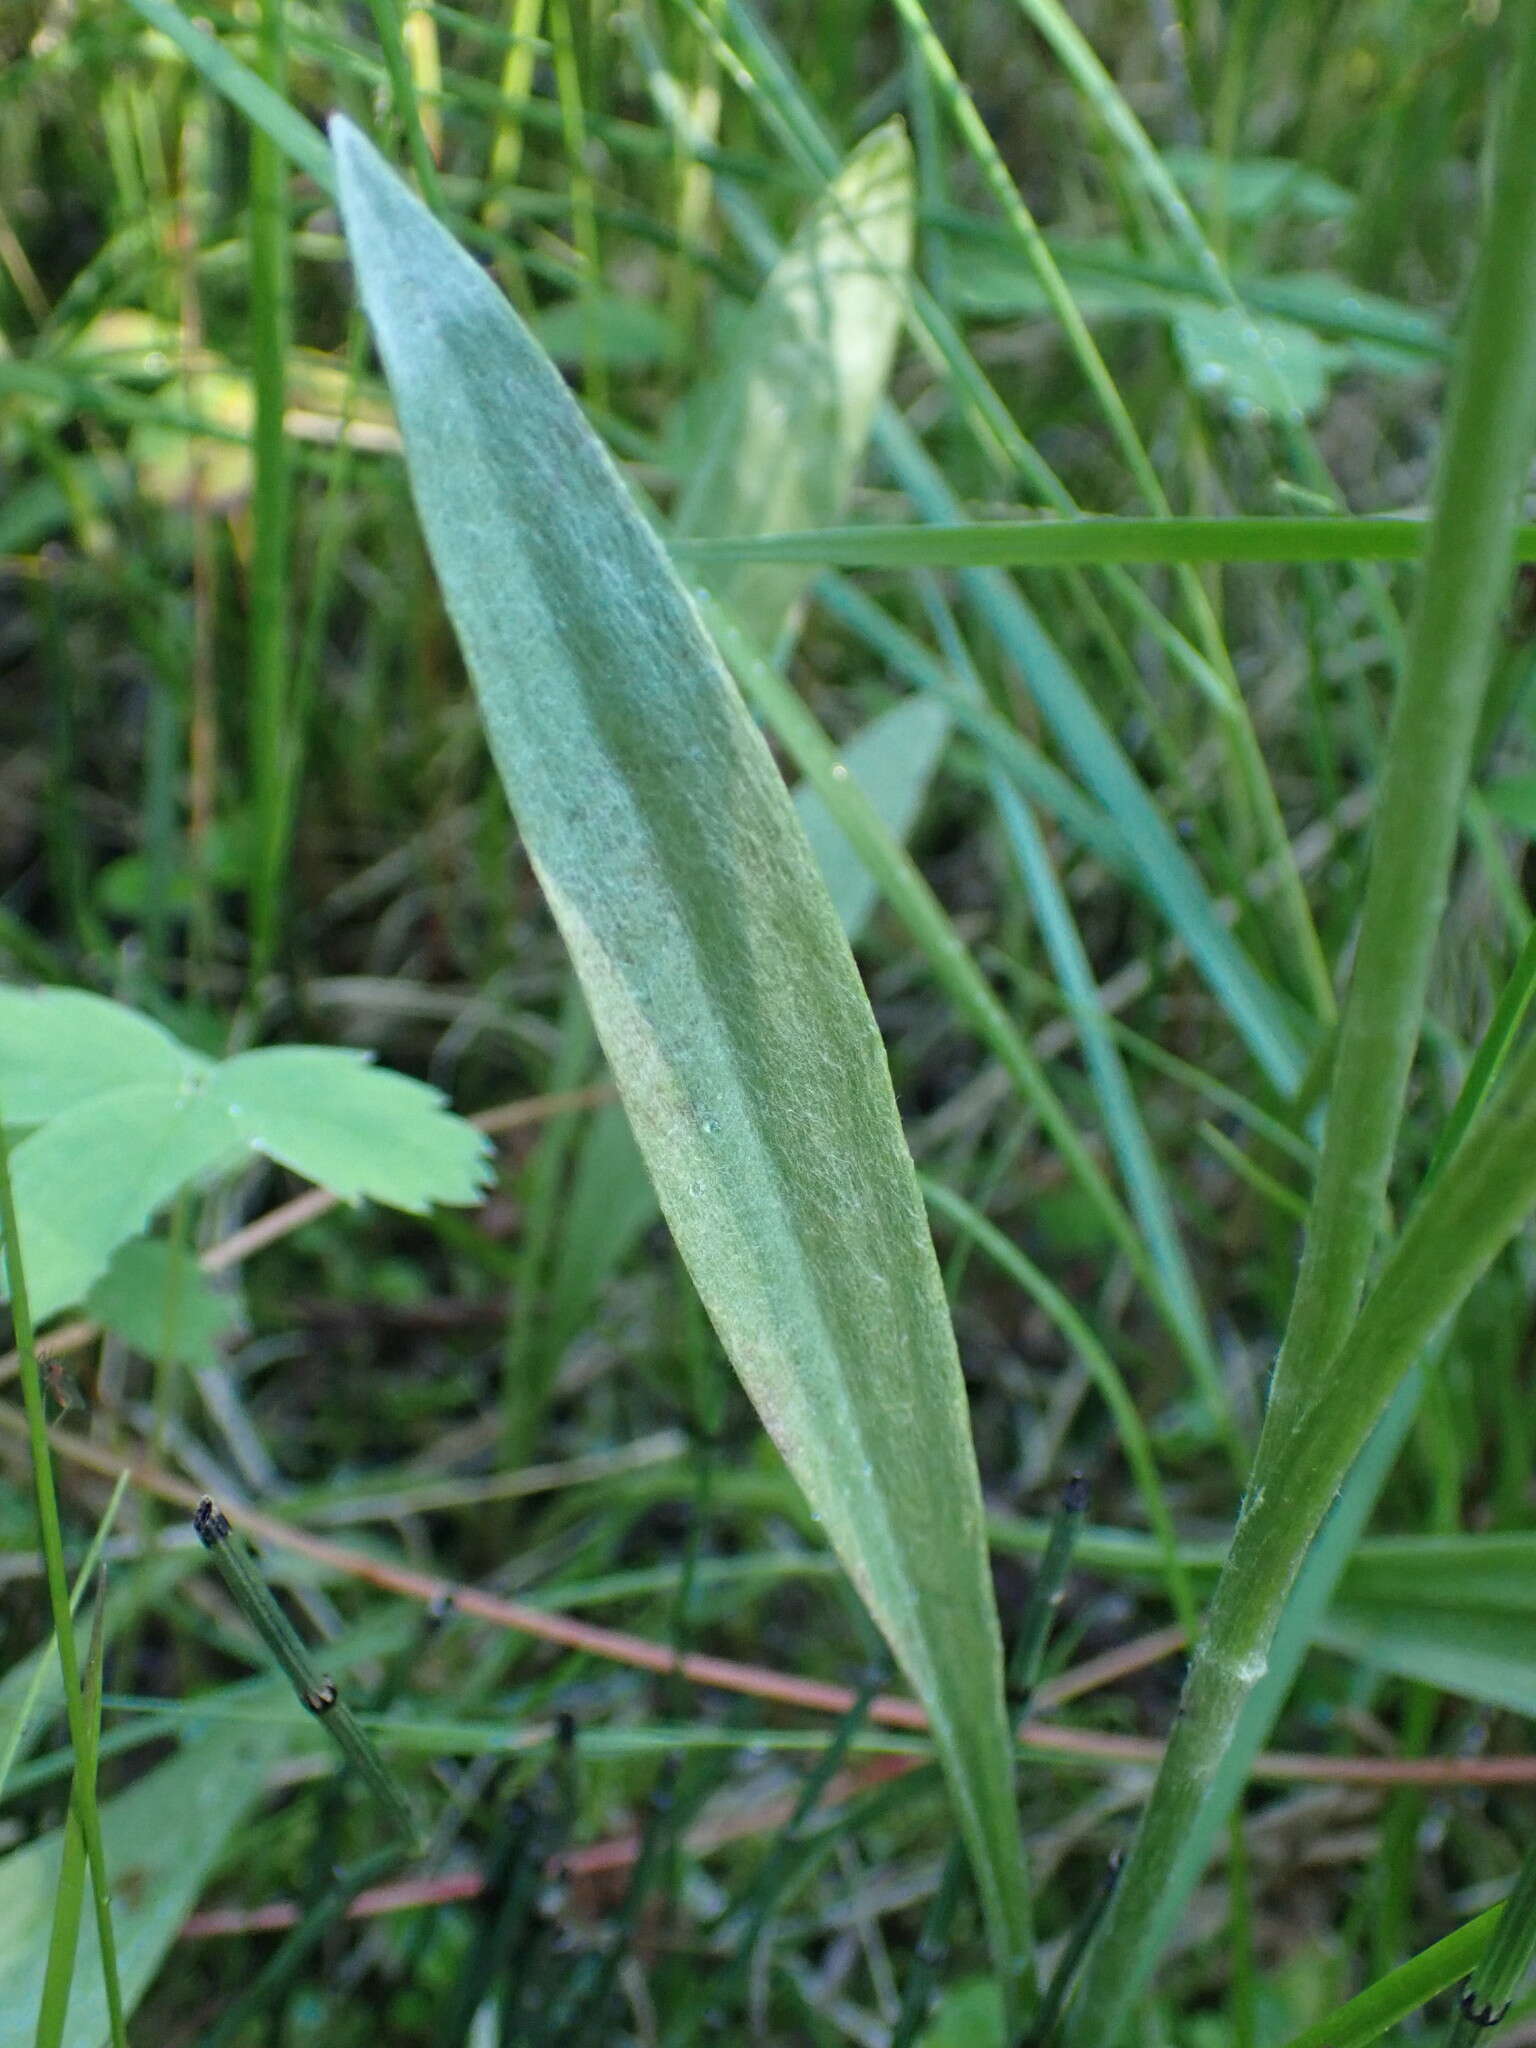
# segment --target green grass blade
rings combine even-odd
[[[1424,1174],[1425,1185],[1434,1180],[1458,1148],[1487,1099],[1510,1051],[1536,990],[1536,926],[1532,927],[1504,988]]]
[[[1360,1994],[1291,2038],[1284,2048],[1368,2048],[1387,2031],[1450,1986],[1477,1964],[1488,1948],[1505,1908],[1501,1905],[1488,1910],[1377,1981]]]
[[[1447,893],[1460,813],[1499,621],[1508,597],[1512,542],[1536,431],[1536,63],[1530,51],[1536,16],[1517,9],[1507,20],[1510,45],[1524,56],[1503,125],[1501,157],[1453,385],[1429,544],[1374,817],[1372,856],[1351,982],[1334,1058],[1327,1125],[1298,1283],[1272,1385],[1266,1432],[1280,1441],[1292,1417],[1330,1376],[1334,1357],[1355,1313],[1373,1248]]]
[[[1214,1347],[1163,1179],[1118,1049],[1103,1016],[1091,963],[1033,810],[997,767],[988,767],[987,786],[1015,864],[1032,904],[1043,942],[1079,1034],[1106,1133],[1135,1219],[1161,1283],[1169,1315],[1216,1432],[1226,1434],[1239,1475],[1246,1469],[1246,1456],[1233,1423]],[[942,599],[930,588],[930,604],[950,663],[971,701],[984,705],[985,692]]]
[[[1018,590],[995,569],[959,571],[960,585],[985,625],[1018,668],[1058,744],[1084,784],[1116,822],[1147,890],[1165,914],[1265,1074],[1287,1096],[1299,1088],[1306,1061],[1292,1014],[1221,921],[1200,876],[1089,695]],[[887,412],[882,422],[880,442],[899,478],[923,514],[942,527],[958,515],[959,507],[947,483],[905,424]]]
[[[1170,1601],[1181,1620],[1192,1625],[1196,1612],[1184,1564],[1180,1556],[1175,1526],[1158,1470],[1151,1440],[1122,1375],[1085,1320],[1031,1260],[972,1205],[943,1185],[925,1178],[922,1186],[929,1205],[968,1237],[1042,1308],[1076,1351],[1113,1420],[1159,1548]]]
[[[252,1808],[289,1734],[280,1722],[246,1720],[190,1732],[176,1753],[101,1806],[101,1827],[122,1971],[121,2012],[133,2014],[234,1833]],[[0,1858],[0,2048],[29,2048],[44,1968],[48,1911],[60,1866],[63,1830],[55,1828]],[[110,2039],[121,2042],[103,1986],[96,1924],[88,1918],[83,1926],[66,2039],[69,2048],[99,2048]],[[143,2048],[152,2037],[137,2030],[137,2048]]]
[[[96,1795],[94,1765],[98,1736],[89,1727],[89,1704],[80,1674],[70,1594],[64,1571],[63,1543],[31,1308],[26,1281],[7,1138],[0,1103],[0,1236],[8,1258],[14,1326],[45,1574],[58,1651],[65,1708],[76,1771],[70,1806],[93,1876],[104,1997],[114,2048],[122,2048],[124,2010],[106,1881],[106,1860]]]
[[[292,322],[292,272],[287,190],[289,173],[282,149],[261,127],[250,133],[249,275],[254,409],[252,444],[254,471],[249,649],[249,733],[255,849],[252,871],[253,976],[258,977],[271,966],[279,941],[294,784],[302,770],[289,745],[290,645],[290,456],[285,424],[288,359]],[[262,0],[259,54],[266,83],[280,96],[287,63],[283,0]]]
[[[1347,1474],[1352,1502],[1368,1506],[1384,1470],[1365,1480],[1351,1469],[1394,1389],[1398,1397],[1375,1443],[1388,1465],[1412,1416],[1416,1394],[1398,1384],[1536,1204],[1536,1046],[1527,1045],[1477,1127],[1482,1142],[1462,1145],[1412,1215],[1335,1364],[1327,1388],[1295,1422],[1244,1506],[1169,1748],[1127,1875],[1141,1873],[1124,1921],[1115,1925],[1116,1899],[1102,1939],[1118,1968],[1135,1974],[1104,1976],[1106,1964],[1095,1957],[1083,2009],[1109,2008],[1101,2038],[1109,2039],[1150,1971],[1220,1826],[1220,1804],[1236,1799],[1247,1762],[1259,1747],[1307,1642],[1306,1621],[1318,1627],[1341,1557],[1321,1542],[1309,1558],[1308,1550]],[[1316,1592],[1315,1615],[1306,1614],[1308,1586]]]
[[[391,94],[415,171],[423,193],[434,212],[442,213],[442,200],[437,171],[425,131],[404,39],[399,0],[369,0],[370,10],[389,81]]]
[[[842,935],[771,759],[655,540],[553,368],[488,281],[348,123],[333,128],[351,251],[400,417],[418,507],[526,846],[560,924],[675,1238],[737,1370],[931,1717],[983,1899],[999,1972],[1010,1982],[1031,1976],[1026,1885],[1016,1823],[997,1627],[986,1563],[980,1497],[953,1334],[877,1031]]]
[[[1301,564],[1340,561],[1412,562],[1421,559],[1428,545],[1429,521],[1420,514],[1374,516],[1075,517],[957,522],[942,526],[870,525],[779,533],[759,538],[722,536],[675,540],[672,553],[689,564],[807,564],[844,568],[1066,568],[1120,565]],[[1536,525],[1526,523],[1515,533],[1515,560],[1536,561]]]
[[[194,24],[169,0],[128,0],[145,22],[171,40],[210,87],[243,113],[325,192],[334,191],[334,172],[330,150],[317,130],[265,81],[203,29]]]
[[[420,1843],[415,1818],[373,1744],[334,1681],[321,1673],[308,1649],[267,1586],[254,1559],[213,1499],[205,1497],[194,1514],[193,1526],[247,1622],[260,1637],[292,1685],[302,1705],[311,1713],[359,1774],[405,1844],[414,1848]]]
[[[101,1716],[103,1681],[105,1605],[99,1581],[89,1649],[83,1672],[85,1725],[90,1747],[76,1758],[71,1802],[65,1820],[62,1849],[36,2035],[37,2048],[59,2048],[63,2040],[74,1973],[76,1948],[85,1892],[88,1857],[77,1802],[94,1800]]]

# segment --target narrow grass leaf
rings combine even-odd
[[[665,557],[553,368],[490,283],[349,124],[333,125],[349,245],[399,413],[417,505],[525,844],[564,934],[673,1233],[736,1369],[931,1716],[980,1886],[998,1966],[1011,1981],[1029,1970],[1028,1911],[978,1487],[952,1330],[875,1023],[781,780]]]
[[[1536,435],[1536,299],[1536,7],[1519,0],[1503,21],[1514,57],[1496,154],[1489,213],[1458,364],[1428,558],[1392,731],[1351,989],[1335,1059],[1325,1140],[1297,1292],[1274,1379],[1255,1472],[1175,1728],[1069,2028],[1073,2043],[1110,2048],[1157,1958],[1157,1929],[1168,1879],[1269,1653],[1313,1536],[1393,1389],[1527,1215],[1536,1187],[1526,1149],[1536,1143],[1536,1057],[1528,1046],[1408,1221],[1363,1311],[1356,1312],[1374,1244],[1445,895],[1470,755],[1499,612],[1505,601],[1519,493]]]
[[[961,570],[960,581],[968,600],[1018,671],[1076,773],[1115,821],[1149,895],[1156,901],[1266,1075],[1284,1095],[1299,1088],[1306,1061],[1294,1014],[1224,925],[1199,874],[1085,688],[1020,592],[995,569]],[[945,480],[905,424],[888,412],[882,420],[881,443],[899,478],[925,516],[941,527],[958,515],[959,507]]]
[[[331,154],[319,132],[258,74],[168,0],[128,0],[144,21],[169,39],[210,86],[266,134],[325,191],[333,190]]]
[[[1303,564],[1342,561],[1414,562],[1423,556],[1428,542],[1428,521],[1420,514],[1158,517],[1087,516],[953,522],[938,526],[868,525],[781,532],[759,538],[715,535],[673,540],[677,560],[706,568],[724,564],[795,563],[844,568],[1072,568],[1120,565]],[[1515,560],[1536,561],[1536,526],[1526,524],[1515,535]]]
[[[14,1764],[57,1711],[61,1697],[59,1661],[52,1641],[22,1659],[0,1678],[0,1794],[4,1790]],[[70,1596],[71,1612],[76,1611],[96,1567],[127,1488],[127,1474],[120,1475],[75,1577]]]
[[[61,2048],[67,2016],[87,1873],[87,1850],[76,1801],[94,1799],[101,1715],[105,1603],[99,1581],[89,1648],[82,1674],[84,1693],[84,1724],[88,1739],[87,1751],[75,1759],[73,1789],[63,1828],[63,1844],[36,2035],[37,2048]],[[120,2030],[120,2016],[113,2029]]]
[[[334,1680],[320,1671],[309,1650],[268,1587],[256,1561],[215,1503],[205,1496],[194,1515],[193,1525],[246,1621],[256,1631],[294,1687],[295,1694],[358,1773],[406,1845],[420,1847],[416,1823],[405,1798]]]
[[[1142,1496],[1142,1503],[1158,1543],[1171,1602],[1180,1619],[1193,1626],[1195,1609],[1172,1517],[1148,1432],[1119,1370],[1082,1315],[1007,1236],[953,1190],[925,1178],[923,1188],[928,1204],[969,1238],[1043,1310],[1077,1354],[1115,1424],[1123,1451]]]
[[[1489,1909],[1382,1978],[1342,2006],[1293,2036],[1284,2048],[1367,2048],[1397,2024],[1463,1977],[1487,1951],[1505,1908],[1501,1905]]]

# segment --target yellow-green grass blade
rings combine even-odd
[[[416,502],[526,847],[565,938],[672,1231],[737,1371],[930,1715],[977,1876],[999,1969],[1010,1981],[1028,1974],[1029,1917],[979,1492],[952,1329],[878,1034],[837,921],[772,760],[655,538],[553,368],[493,286],[347,122],[332,131],[349,244],[399,414]]]

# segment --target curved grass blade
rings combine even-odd
[[[1429,521],[1420,514],[1161,517],[1083,516],[957,522],[943,526],[893,525],[834,526],[751,537],[720,534],[674,540],[671,549],[678,560],[702,566],[803,565],[849,569],[1068,568],[1117,565],[1302,564],[1344,561],[1414,562],[1422,558],[1428,543]],[[1515,535],[1515,560],[1536,561],[1536,525],[1522,523]]]
[[[347,122],[332,124],[345,224],[363,295],[396,400],[418,509],[526,846],[566,940],[671,1228],[735,1368],[931,1717],[977,1878],[1001,1975],[1028,1977],[1029,1916],[978,1485],[952,1331],[882,1048],[845,941],[770,756],[657,543],[554,369],[489,281]]]
[[[1502,1902],[1464,1924],[1295,2036],[1286,2044],[1286,2048],[1368,2048],[1392,2027],[1446,1989],[1477,1963],[1487,1950],[1505,1910]]]

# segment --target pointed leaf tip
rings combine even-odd
[[[995,1952],[1009,1978],[1027,1969],[1029,1918],[980,1494],[948,1308],[869,1002],[773,760],[649,525],[555,368],[485,273],[361,138],[337,131],[338,192],[359,289],[395,399],[417,511],[526,848],[564,936],[673,1234],[732,1362],[929,1712],[979,1878]]]

